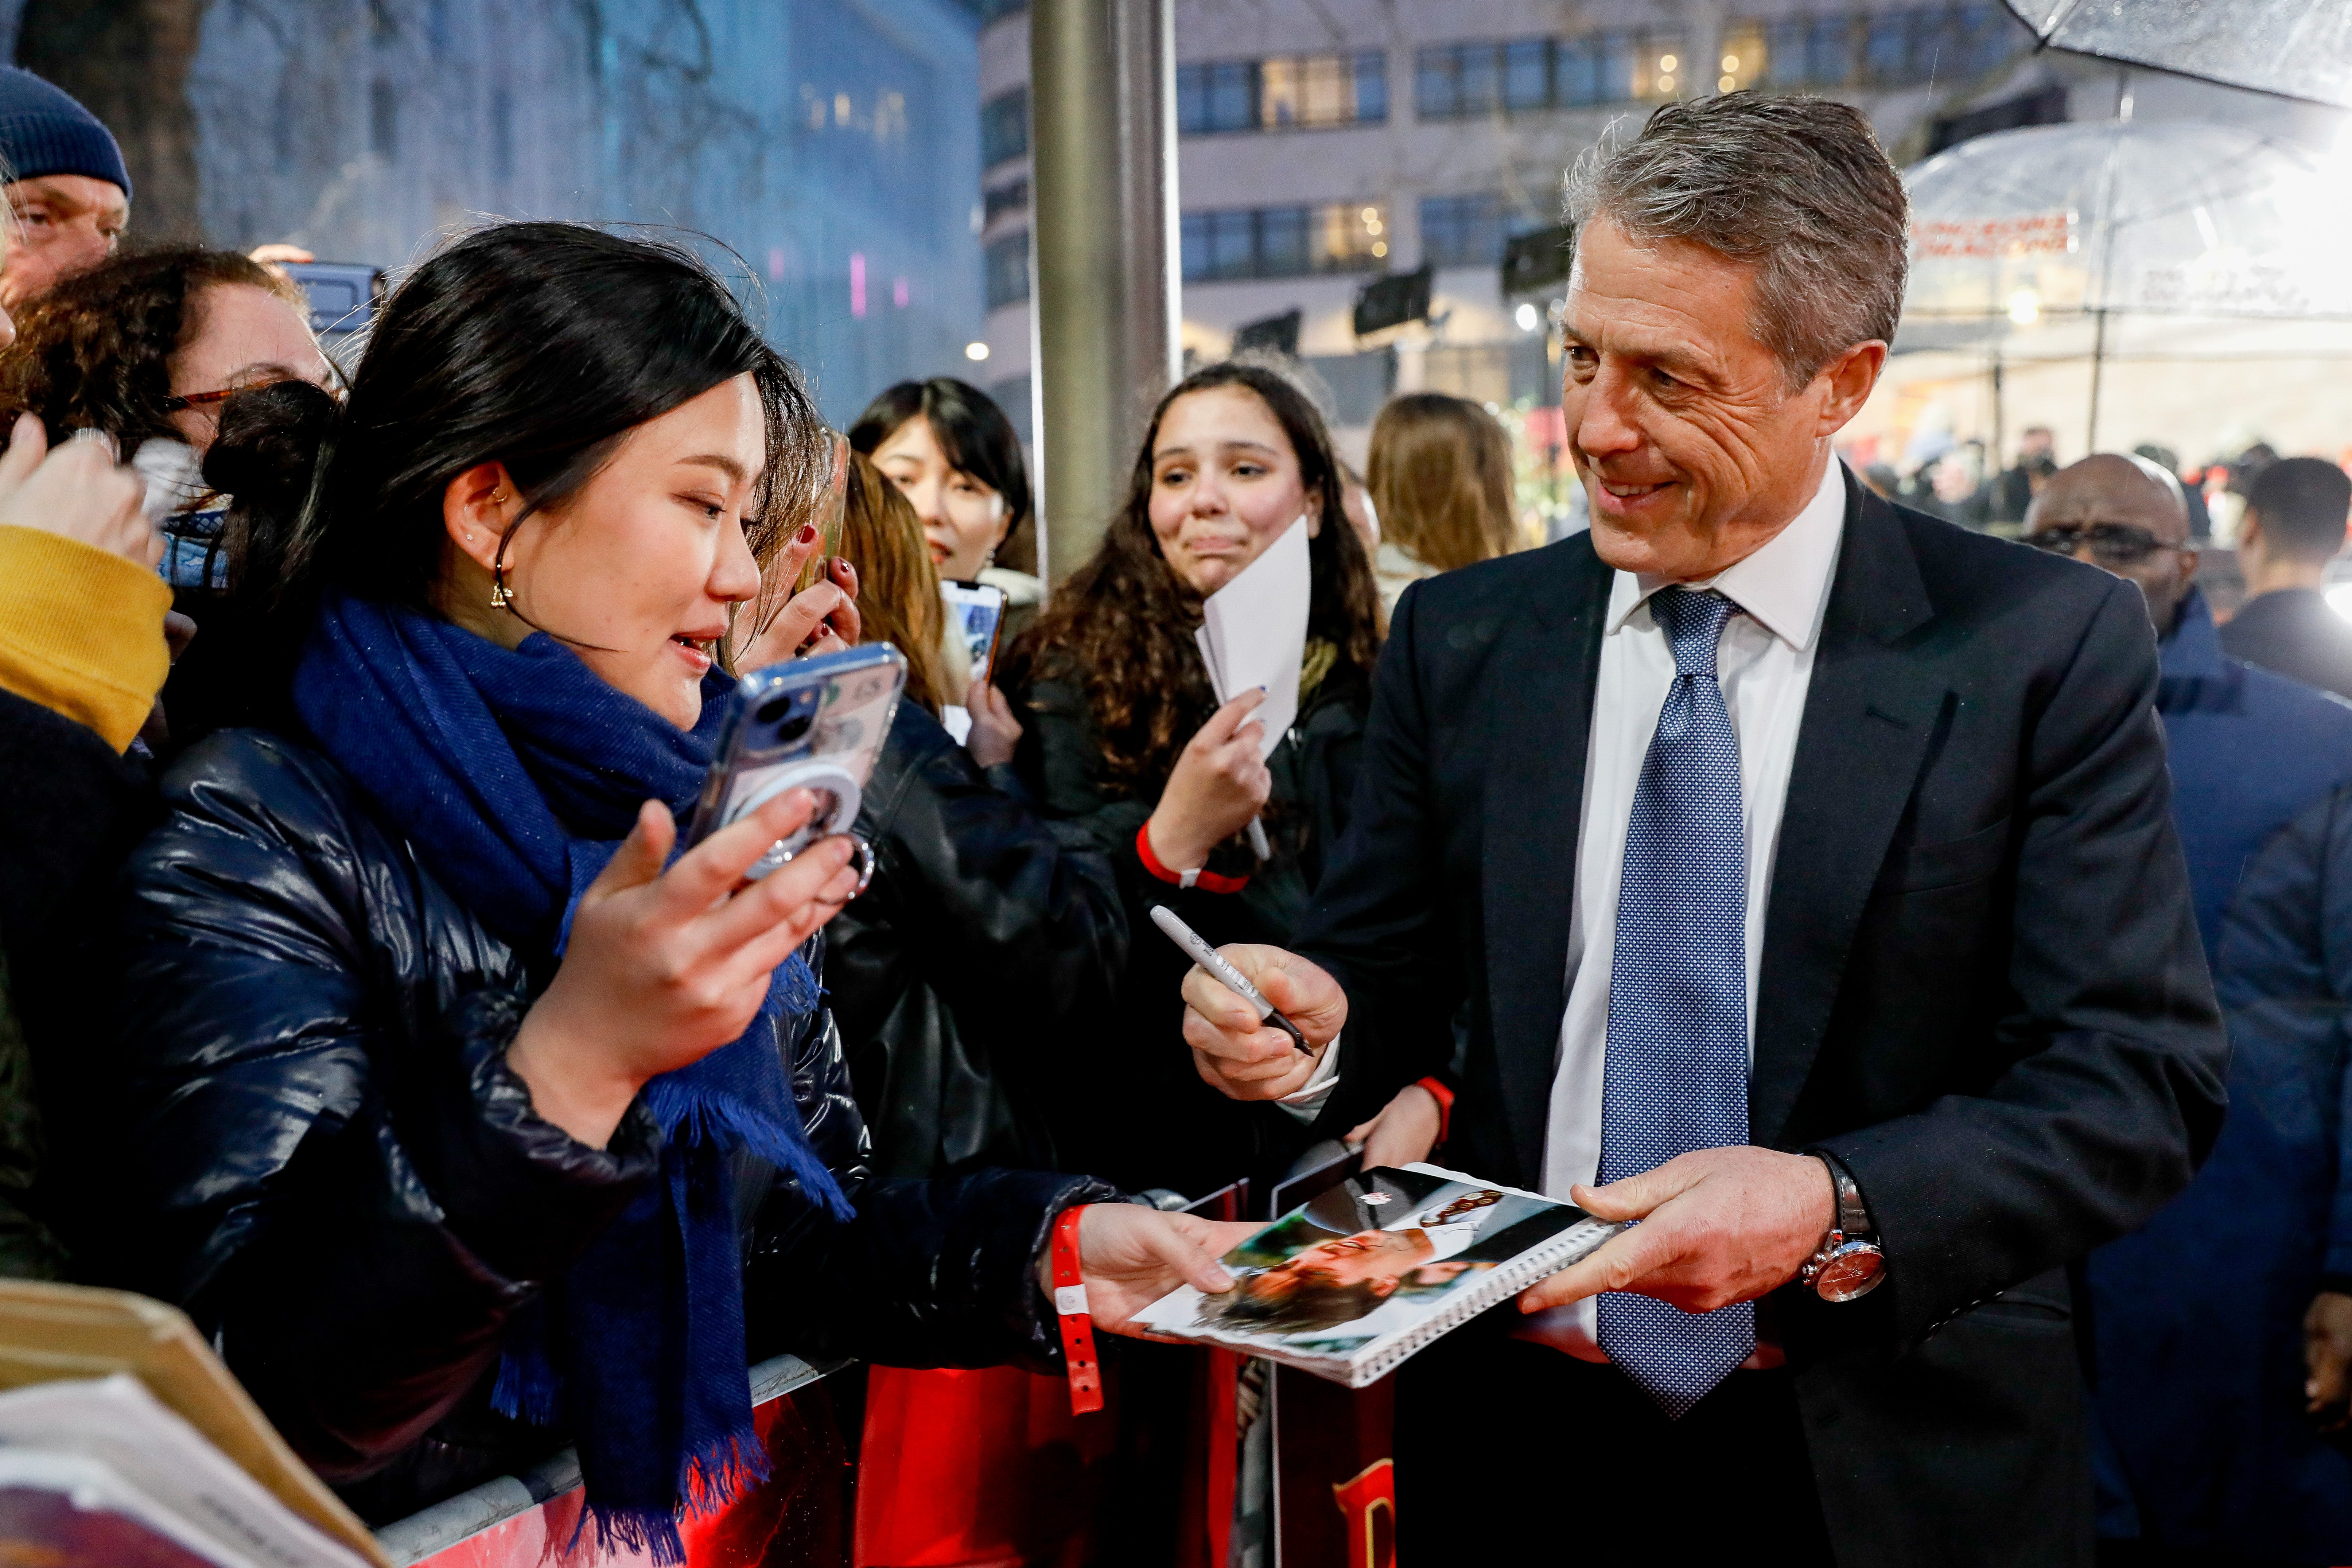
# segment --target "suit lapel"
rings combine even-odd
[[[1566,966],[1585,768],[1602,626],[1613,574],[1582,535],[1550,547],[1556,568],[1531,578],[1527,614],[1513,618],[1492,669],[1501,676],[1486,755],[1481,872],[1489,1003],[1497,1065],[1521,1180],[1530,1186],[1540,1178],[1545,1131],[1567,980]]]
[[[1751,1139],[1769,1147],[1784,1129],[1822,1043],[1859,920],[1909,799],[1948,689],[1905,645],[1935,614],[1904,526],[1891,507],[1850,479],[1846,527],[1807,698],[1787,795],[1771,884],[1759,984],[1750,1102]]]

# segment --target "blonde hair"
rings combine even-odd
[[[898,487],[863,454],[851,451],[848,461],[839,552],[857,571],[864,642],[887,642],[898,647],[909,666],[906,696],[938,715],[950,695],[941,653],[947,622],[938,578],[919,521]]]
[[[1379,414],[1370,438],[1367,488],[1379,515],[1383,541],[1396,543],[1417,561],[1438,571],[1453,570],[1509,552],[1518,546],[1513,514],[1509,439],[1497,421],[1474,403],[1443,394],[1421,393],[1395,397]]]

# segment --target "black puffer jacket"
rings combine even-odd
[[[1103,787],[1101,746],[1083,692],[1064,679],[1041,679],[1013,697],[1025,731],[1014,763],[1028,792],[1065,830],[1081,833],[1113,863],[1130,930],[1129,952],[1113,1005],[1085,1044],[1084,1071],[1064,1075],[1050,1113],[1062,1166],[1094,1171],[1130,1187],[1169,1186],[1196,1196],[1243,1175],[1276,1177],[1309,1142],[1306,1124],[1277,1105],[1228,1100],[1202,1081],[1181,1034],[1181,984],[1192,962],[1149,922],[1150,907],[1165,903],[1213,945],[1238,942],[1288,944],[1313,897],[1328,857],[1346,830],[1361,758],[1370,688],[1362,674],[1342,665],[1307,692],[1294,724],[1267,758],[1273,784],[1264,819],[1274,858],[1258,864],[1238,835],[1211,857],[1210,870],[1250,879],[1237,894],[1183,889],[1151,877],[1137,854],[1137,836],[1156,807],[1160,786],[1119,796]]]
[[[123,1184],[83,1229],[115,1279],[185,1305],[298,1451],[374,1518],[394,1517],[551,1447],[550,1436],[488,1415],[484,1391],[511,1323],[653,1174],[657,1133],[635,1107],[605,1151],[584,1146],[535,1115],[503,1052],[551,966],[494,938],[375,817],[351,782],[317,752],[258,731],[228,731],[194,748],[164,778],[166,819],[132,856],[121,893],[122,973],[100,1051],[107,1152]],[[858,1208],[854,1223],[830,1221],[762,1163],[739,1166],[751,1353],[856,1354],[900,1364],[991,1364],[1027,1352],[1051,1358],[1055,1336],[1034,1276],[1053,1214],[1114,1194],[1089,1179],[991,1170],[945,1183],[878,1180],[865,1170],[866,1139],[829,1012],[821,1009],[792,1048],[794,1089],[814,1141]]]
[[[1040,1105],[1041,1080],[1068,1073],[1073,1057],[1088,1053],[1127,956],[1128,931],[1110,861],[1075,832],[1064,836],[993,783],[926,709],[903,702],[866,787],[856,826],[877,853],[870,888],[827,927],[826,989],[849,1052],[852,1080],[875,1141],[874,1170],[893,1176],[945,1175],[988,1165],[1056,1163]]]

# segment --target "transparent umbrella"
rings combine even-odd
[[[2352,108],[2352,6],[2344,0],[2006,0],[2009,7],[2049,47],[2344,108]]]
[[[1913,212],[1912,267],[1900,347],[1990,348],[2073,317],[2093,325],[2090,424],[2095,435],[2110,319],[2126,316],[2352,321],[2352,213],[2342,199],[2344,174],[2327,155],[2236,127],[2189,121],[2115,121],[2021,129],[1972,139],[1916,166],[1906,174]]]

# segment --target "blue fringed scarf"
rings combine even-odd
[[[536,1326],[508,1349],[493,1398],[501,1412],[543,1423],[565,1416],[576,1435],[589,1507],[602,1539],[682,1563],[677,1521],[683,1509],[710,1506],[766,1470],[750,1405],[730,1151],[746,1149],[798,1179],[802,1190],[842,1219],[852,1212],[837,1184],[808,1145],[779,1048],[818,1005],[817,984],[798,954],[776,969],[762,1012],[741,1037],[690,1066],[650,1081],[641,1098],[662,1132],[661,1174],[551,1292]],[[524,950],[562,952],[580,895],[606,864],[648,796],[667,802],[684,818],[708,766],[722,705],[711,700],[695,731],[684,731],[604,681],[552,637],[535,634],[512,652],[422,613],[333,595],[323,605],[294,678],[294,705],[322,747],[410,840],[434,874],[498,935]]]

